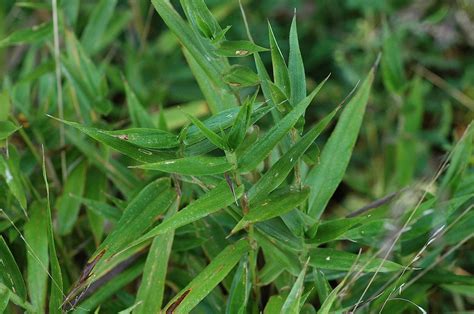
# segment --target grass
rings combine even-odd
[[[76,313],[319,313],[348,312],[367,313],[466,312],[473,306],[474,152],[472,45],[464,28],[474,25],[474,9],[468,2],[431,4],[415,8],[412,3],[351,1],[336,6],[333,1],[321,1],[315,10],[311,2],[235,1],[109,1],[87,2],[54,0],[42,2],[4,1],[0,6],[0,69],[3,75],[0,96],[0,312],[57,313],[72,311]],[[457,22],[460,29],[449,29],[465,42],[442,36],[436,31]]]

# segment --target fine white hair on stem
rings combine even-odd
[[[53,31],[54,29],[54,50],[55,70],[56,82],[57,98],[58,114],[60,119],[63,120],[64,118],[64,108],[62,91],[61,70],[60,52],[59,37],[59,28],[58,15],[57,0],[52,0]],[[65,132],[64,125],[65,124],[61,123],[59,133],[60,138],[61,158],[61,166],[63,185],[67,177],[67,164],[65,152],[63,149],[65,144]]]

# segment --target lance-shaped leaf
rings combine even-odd
[[[248,256],[246,255],[241,259],[238,267],[233,279],[232,284],[229,295],[226,308],[226,313],[231,314],[235,313],[240,314],[246,313],[247,305],[251,288],[250,273],[249,267]]]
[[[242,57],[250,55],[254,53],[259,52],[267,51],[269,49],[259,46],[252,42],[243,40],[237,41],[229,41],[225,40],[227,41],[222,41],[215,52],[217,55],[225,57]]]
[[[301,297],[303,293],[304,287],[304,281],[308,264],[308,260],[304,266],[297,278],[281,309],[281,313],[297,314],[300,313],[301,301]]]
[[[181,210],[158,225],[132,244],[131,246],[136,245],[156,236],[178,228],[198,220],[234,203],[237,199],[241,197],[244,191],[244,186],[242,185],[236,188],[232,191],[227,182],[224,180],[211,190]]]
[[[188,313],[218,285],[236,265],[244,254],[250,250],[250,245],[246,239],[242,239],[236,243],[228,246],[217,256],[213,260],[206,268],[202,271],[184,288],[171,300],[165,308],[167,312],[177,314],[184,313]]]
[[[297,30],[296,19],[296,15],[294,15],[291,26],[289,38],[289,62],[288,62],[290,86],[290,103],[293,105],[299,103],[306,95],[306,85],[304,65],[303,62],[299,46]]]
[[[252,206],[249,213],[245,215],[237,224],[231,232],[234,233],[244,228],[250,224],[267,220],[285,214],[305,201],[309,194],[309,188],[301,191],[292,191],[281,194],[279,193],[272,195],[267,199]]]
[[[24,300],[26,300],[27,294],[26,286],[20,271],[16,262],[2,235],[0,237],[0,281],[16,294],[20,296]]]
[[[95,7],[91,14],[86,26],[82,34],[81,42],[86,51],[90,52],[94,52],[98,47],[103,36],[107,31],[107,26],[109,22],[114,16],[114,10],[117,4],[117,0],[101,0]]]
[[[326,127],[334,117],[339,108],[337,108],[322,120],[302,137],[298,143],[297,143],[278,160],[260,179],[257,183],[252,186],[248,192],[248,197],[251,203],[258,201],[265,197],[282,183],[301,157]]]
[[[179,144],[177,136],[171,133],[157,129],[147,128],[133,128],[129,129],[110,131],[102,131],[105,133],[143,148],[158,149],[164,149],[177,147]]]
[[[239,112],[229,133],[227,142],[231,148],[236,149],[243,141],[245,137],[247,129],[248,129],[251,121],[252,106],[254,103],[257,95],[257,91],[253,97],[249,97],[244,103],[241,107]]]
[[[232,65],[228,72],[224,74],[224,78],[225,82],[234,87],[245,87],[257,85],[259,84],[259,78],[257,74],[249,68],[241,65]]]
[[[154,128],[155,126],[150,116],[139,101],[137,97],[128,83],[125,79],[123,79],[124,83],[125,90],[128,109],[130,116],[131,121],[133,126],[135,127],[150,128]]]
[[[77,123],[59,119],[52,117],[53,118],[68,125],[72,126],[89,136],[102,143],[136,160],[141,162],[150,163],[164,160],[172,158],[172,156],[166,153],[160,152],[155,152],[147,149],[141,148],[131,143],[116,136],[107,133],[111,131],[106,131],[102,130],[92,127],[85,126]]]
[[[28,244],[27,265],[27,284],[31,302],[38,312],[44,312],[45,308],[48,284],[48,274],[45,270],[45,266],[49,264],[47,223],[46,208],[47,205],[45,201],[35,202],[30,207],[30,220],[25,224],[24,231],[25,240]]]
[[[316,268],[322,269],[346,271],[350,270],[354,263],[358,261],[357,265],[354,266],[356,270],[361,269],[365,272],[375,272],[381,263],[384,263],[379,272],[388,272],[397,271],[403,269],[402,265],[389,261],[384,261],[380,258],[374,258],[368,255],[363,254],[358,258],[357,254],[326,248],[317,248],[315,249],[310,249],[309,252],[310,260],[309,264]]]
[[[16,125],[9,121],[0,121],[0,140],[4,140],[20,128],[21,127],[14,126]]]
[[[0,48],[6,47],[12,45],[23,44],[27,44],[35,42],[46,39],[51,36],[52,36],[53,32],[53,26],[51,22],[47,22],[49,23],[45,23],[38,25],[36,25],[28,29],[22,29],[14,32],[7,37],[0,40]]]
[[[187,116],[192,122],[205,136],[209,141],[219,148],[223,150],[227,150],[227,145],[224,139],[209,128],[202,122],[194,117],[188,114],[187,115]]]
[[[274,81],[275,85],[279,87],[285,94],[286,96],[290,95],[290,83],[288,69],[286,63],[279,47],[272,29],[270,24],[268,21],[268,25],[269,39],[271,52],[273,71]]]
[[[139,168],[149,170],[157,170],[170,173],[176,173],[186,175],[203,175],[220,174],[228,171],[232,169],[233,165],[229,163],[225,157],[194,156],[183,158],[163,161],[155,163],[145,164],[132,167],[135,168]]]
[[[157,217],[165,212],[165,211],[172,203],[175,198],[175,191],[170,187],[170,178],[161,178],[149,184],[144,188],[140,192],[130,203],[125,210],[122,216],[114,229],[98,248],[94,257],[105,249],[106,251],[103,259],[116,253],[117,251],[136,239],[145,232],[154,222]]]
[[[9,147],[9,158],[5,159],[1,154],[0,157],[0,174],[5,180],[9,189],[13,195],[18,201],[26,216],[26,211],[27,201],[24,188],[21,179],[21,174],[19,166],[20,160],[17,151],[13,147]]]
[[[335,128],[322,151],[319,165],[311,170],[306,179],[306,184],[311,187],[311,193],[309,199],[309,215],[315,218],[319,218],[323,212],[330,199],[343,178],[346,169],[361,126],[370,91],[374,76],[374,69],[372,69],[360,88],[344,109]]]
[[[396,35],[391,32],[389,27],[385,21],[383,24],[383,53],[381,63],[381,69],[383,81],[384,84],[388,90],[394,93],[400,93],[405,86],[406,81],[405,76],[402,57],[400,53],[402,51],[399,44],[399,41]]]
[[[302,101],[273,127],[261,138],[240,157],[238,161],[240,172],[249,172],[256,168],[258,164],[268,156],[272,150],[296,123],[298,120],[304,113],[306,109],[324,84],[327,78],[317,86],[313,92]]]

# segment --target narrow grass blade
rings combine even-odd
[[[218,285],[234,267],[245,253],[251,249],[246,239],[242,239],[234,244],[230,245],[214,258],[212,262],[203,270],[184,288],[171,300],[165,308],[167,312],[178,314],[183,313],[188,313]]]
[[[26,217],[26,214],[27,201],[24,187],[21,180],[21,173],[19,167],[20,160],[16,151],[12,146],[9,150],[9,158],[5,159],[1,154],[0,157],[0,174],[4,179],[10,191],[13,195],[18,201]]]
[[[146,128],[154,128],[155,126],[149,114],[143,107],[127,81],[123,79],[125,90],[128,109],[131,121],[133,126],[139,128],[139,127]]]
[[[140,238],[134,245],[140,243],[156,236],[178,228],[198,220],[234,203],[237,199],[241,197],[244,191],[244,187],[242,185],[236,188],[232,192],[225,180],[224,180],[211,190],[172,216],[167,219]]]
[[[106,34],[108,22],[112,19],[117,2],[117,0],[102,0],[97,3],[94,9],[91,14],[82,34],[81,40],[82,44],[86,51],[91,53],[95,51],[99,45],[105,32]]]
[[[269,40],[270,44],[271,53],[273,70],[274,81],[275,85],[279,87],[285,94],[287,98],[290,94],[290,82],[288,70],[286,63],[277,42],[270,23],[268,23]]]
[[[306,88],[305,71],[303,62],[300,50],[297,31],[296,18],[296,14],[295,14],[292,21],[290,30],[289,41],[289,58],[288,67],[290,86],[290,102],[293,106],[298,103],[306,97]]]
[[[105,131],[95,128],[86,126],[73,122],[53,118],[59,121],[68,125],[72,126],[77,129],[96,140],[130,157],[141,162],[149,163],[154,162],[165,160],[171,158],[168,154],[161,152],[153,152],[147,149],[141,148],[127,141],[115,136],[109,134]]]
[[[280,313],[286,314],[287,313],[292,314],[296,314],[300,313],[301,301],[301,297],[303,293],[304,289],[304,281],[308,264],[308,262],[306,262],[302,270],[298,276],[296,281],[293,285],[292,288],[283,305]]]
[[[232,149],[237,149],[243,141],[245,137],[248,128],[249,128],[251,120],[252,108],[255,101],[257,95],[257,91],[253,97],[249,97],[244,103],[241,107],[232,127],[228,134],[228,138],[227,142]]]
[[[247,67],[240,65],[232,65],[230,69],[224,74],[224,78],[225,82],[233,87],[245,87],[254,86],[259,84],[259,77],[254,71]]]
[[[354,263],[358,258],[357,254],[350,253],[333,249],[325,248],[317,248],[315,249],[310,249],[309,252],[310,260],[309,264],[316,268],[322,269],[346,271],[350,270]],[[367,255],[361,255],[358,261],[358,265],[355,265],[355,270],[359,269],[361,265],[365,266],[363,272],[375,272],[383,260],[380,258],[372,258]],[[402,270],[403,266],[390,261],[385,261],[382,268],[381,267],[380,272],[390,272]]]
[[[1,282],[4,284],[12,291],[24,300],[26,300],[27,294],[27,290],[20,270],[8,246],[3,237],[0,234],[0,274]]]
[[[49,185],[47,179],[45,163],[44,150],[43,151],[43,159],[42,168],[43,178],[46,188],[47,203],[46,206],[47,224],[48,242],[48,246],[50,265],[51,281],[50,288],[49,309],[50,313],[61,313],[62,302],[63,298],[63,283],[60,265],[56,251],[55,239],[54,239],[50,198]]]
[[[232,284],[227,302],[226,311],[227,314],[242,314],[247,313],[247,305],[251,288],[250,273],[248,260],[248,256],[244,255],[240,261],[239,265],[233,279]]]
[[[251,171],[257,167],[257,165],[265,159],[279,142],[296,123],[303,114],[321,88],[324,84],[326,80],[317,86],[313,92],[302,101],[277,124],[269,130],[268,130],[264,136],[258,139],[256,143],[245,152],[238,160],[239,167],[239,171],[243,173]]]
[[[156,163],[145,164],[134,167],[149,170],[157,170],[170,173],[174,173],[186,175],[203,175],[220,174],[229,171],[233,168],[233,165],[229,163],[225,157],[192,156],[179,159],[168,160]]]
[[[202,122],[198,119],[192,116],[187,114],[188,119],[205,135],[208,140],[219,148],[223,150],[227,150],[227,144],[226,144],[224,139],[209,128]]]
[[[311,187],[311,193],[309,199],[309,209],[308,214],[314,218],[319,218],[323,212],[329,201],[343,177],[351,156],[362,122],[370,91],[374,76],[374,69],[372,69],[358,91],[344,109],[335,128],[330,137],[325,145],[320,158],[320,164],[310,171],[306,179],[306,184]]]
[[[388,90],[394,93],[400,93],[404,89],[406,81],[403,65],[403,61],[400,52],[402,51],[396,34],[393,34],[385,21],[383,24],[383,53],[381,63],[381,69],[383,81],[384,84]]]
[[[85,186],[87,169],[87,163],[83,161],[74,168],[68,177],[63,189],[63,193],[57,200],[55,206],[57,209],[58,229],[57,230],[60,235],[65,235],[70,233],[76,223],[78,216],[81,202],[72,196],[83,196]]]
[[[5,311],[7,307],[10,300],[10,297],[11,293],[9,289],[3,289],[3,287],[0,287],[0,312],[5,313]]]
[[[337,108],[322,120],[302,137],[298,143],[297,143],[287,152],[262,176],[258,182],[251,187],[247,194],[250,202],[252,203],[260,201],[261,199],[265,197],[282,183],[299,160],[315,140],[333,119],[339,108]]]
[[[45,310],[48,282],[48,273],[47,271],[49,263],[48,248],[48,240],[46,207],[47,205],[45,201],[39,201],[32,204],[30,208],[30,219],[25,225],[24,230],[25,242],[28,243],[27,266],[27,284],[31,302],[38,312],[44,312]]]
[[[225,40],[227,41],[222,41],[215,52],[217,55],[225,57],[244,57],[252,54],[258,52],[268,51],[268,49],[263,47],[259,46],[252,42],[243,40],[237,41],[229,41]]]
[[[267,199],[252,206],[249,213],[245,215],[237,224],[231,232],[234,233],[244,228],[250,224],[267,220],[284,214],[295,208],[307,199],[310,190],[308,189],[296,192],[292,191],[283,194],[277,193],[276,195],[272,195]]]
[[[53,32],[53,23],[50,22],[36,25],[31,28],[27,29],[22,29],[14,32],[7,37],[0,40],[0,48],[9,47],[7,46],[22,44],[28,44],[36,42],[47,39],[47,38],[52,36]]]
[[[16,125],[9,121],[0,121],[0,140],[4,140],[19,129]]]
[[[119,130],[111,131],[101,131],[104,133],[118,138],[140,147],[152,149],[163,149],[174,148],[178,146],[179,144],[177,136],[171,133],[154,128],[132,128],[130,129]]]

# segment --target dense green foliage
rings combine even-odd
[[[474,2],[467,0],[453,1],[240,1],[167,0],[21,1],[6,0],[0,3],[0,297],[0,313],[59,313],[63,311],[110,313],[286,313],[374,312],[401,313],[464,311],[474,307],[474,123]]]

